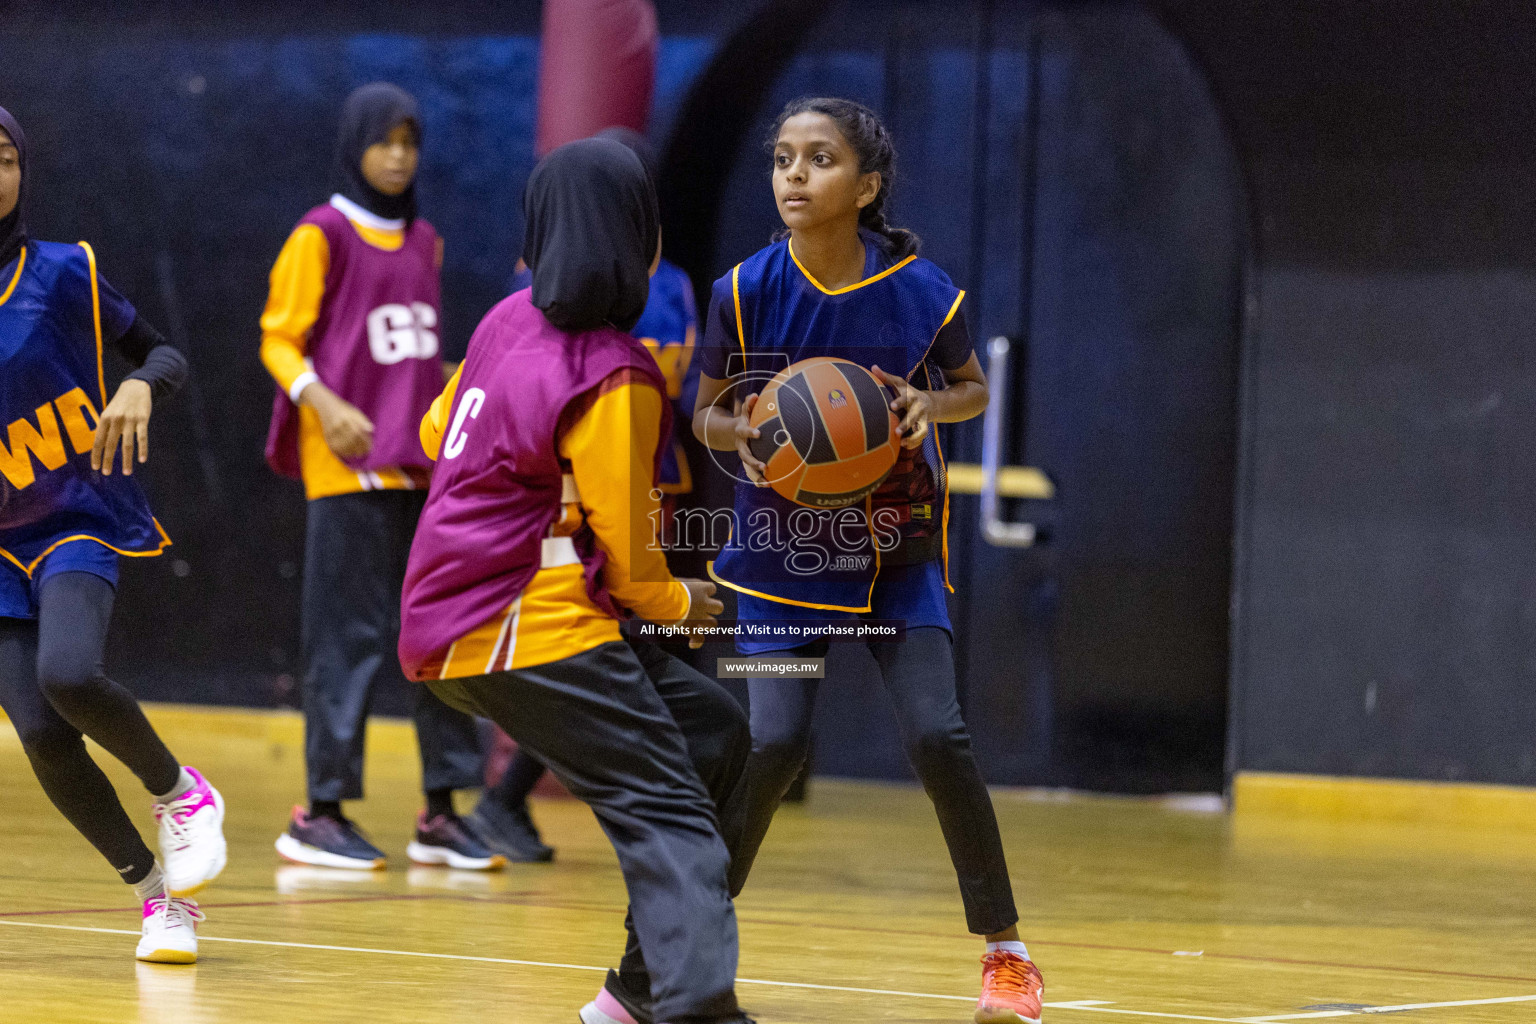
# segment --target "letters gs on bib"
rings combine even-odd
[[[426,359],[435,357],[439,350],[439,341],[434,329],[439,321],[437,311],[427,303],[418,301],[410,304],[390,303],[375,308],[366,317],[368,339],[372,356],[380,365],[393,365],[409,358]]]

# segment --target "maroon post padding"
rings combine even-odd
[[[590,136],[609,127],[625,127],[644,134],[650,112],[659,38],[655,8],[650,0],[544,0],[541,46],[536,151],[538,157],[565,143]]]

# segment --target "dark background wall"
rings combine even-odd
[[[1536,417],[1531,325],[1536,322],[1536,206],[1533,202],[1536,10],[1500,0],[1477,4],[1404,3],[1385,18],[1379,5],[1360,3],[1237,5],[1168,2],[1167,17],[1204,65],[1233,128],[1252,193],[1258,257],[1243,393],[1243,453],[1234,609],[1232,768],[1532,784],[1536,779],[1536,467],[1531,456]]]
[[[1232,766],[1429,773],[1427,751],[1457,751],[1475,777],[1469,743],[1429,734],[1483,685],[1505,706],[1504,763],[1517,763],[1523,651],[1517,582],[1524,507],[1508,456],[1521,432],[1519,223],[1528,216],[1499,126],[1522,110],[1519,55],[1486,20],[1463,25],[1444,13],[1378,26],[1367,4],[1244,15],[1217,4],[909,2],[811,4],[781,65],[752,50],[737,79],[766,81],[738,141],[679,143],[667,166],[705,161],[725,180],[709,247],[692,262],[701,284],[765,242],[775,223],[759,142],[779,104],[802,91],[854,95],[883,111],[902,151],[895,216],[924,235],[927,253],[969,291],[974,335],[1010,334],[1022,347],[1007,460],[1046,468],[1060,495],[1049,507],[1009,510],[1048,518],[1052,542],[1026,553],[997,550],[978,539],[974,497],[954,504],[955,613],[963,701],[992,780],[1138,790],[1219,788],[1225,752]],[[148,486],[177,547],[126,573],[110,666],[147,697],[270,705],[293,700],[303,507],[297,488],[270,475],[259,459],[270,386],[255,357],[269,263],[296,217],[325,196],[335,107],[353,84],[388,76],[419,94],[425,112],[424,211],[446,235],[447,339],[451,350],[502,291],[520,244],[518,198],[532,159],[538,5],[447,3],[416,9],[283,1],[233,11],[152,3],[23,5],[0,39],[0,98],[28,125],[38,157],[33,221],[42,236],[96,241],[106,274],[193,354],[195,388],[160,418]],[[663,0],[655,135],[682,139],[702,88],[760,5]],[[840,651],[850,683],[825,687],[817,764],[839,774],[905,777],[893,726],[865,657]],[[965,462],[979,459],[979,422],[946,430],[946,452]],[[1226,740],[1229,630],[1238,640],[1230,752]],[[1236,475],[1238,425],[1244,429],[1244,476]],[[669,230],[689,214],[669,203]]]
[[[29,219],[39,237],[94,242],[105,275],[189,353],[194,373],[187,391],[155,417],[156,446],[145,484],[175,545],[164,558],[133,563],[125,572],[110,650],[111,667],[146,697],[265,705],[294,701],[304,505],[300,486],[272,475],[261,458],[273,386],[256,358],[267,273],[284,238],[304,211],[327,198],[337,105],[355,85],[386,77],[416,93],[424,111],[426,143],[420,175],[423,212],[445,237],[445,352],[460,355],[479,316],[503,296],[520,248],[522,186],[533,164],[539,5],[443,5],[429,16],[375,4],[204,6],[24,4],[17,19],[8,10],[0,58],[0,96],[28,130],[34,157]],[[708,37],[686,34],[666,41],[656,103],[663,124]],[[410,705],[404,683],[375,706],[396,713]]]

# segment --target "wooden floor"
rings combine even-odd
[[[231,867],[204,898],[203,960],[194,967],[143,966],[132,959],[138,921],[124,885],[47,804],[9,727],[0,722],[0,1021],[355,1024],[573,1021],[620,951],[624,896],[611,854],[586,808],[571,802],[539,801],[534,812],[559,854],[555,865],[516,867],[494,877],[405,867],[404,849],[417,804],[415,758],[405,727],[387,723],[370,735],[369,796],[354,812],[393,859],[389,872],[361,877],[279,865],[271,845],[302,785],[297,723],[292,717],[159,709],[152,714],[181,758],[203,769],[228,797]],[[1047,981],[1047,1021],[1303,1020],[1395,1007],[1412,1024],[1536,1021],[1536,843],[1532,836],[1376,826],[1241,821],[1195,806],[1001,792],[996,798],[1028,944]],[[738,908],[742,940],[740,998],[761,1021],[968,1021],[979,977],[980,941],[966,935],[955,883],[929,805],[916,788],[817,781],[809,805],[782,812]],[[112,762],[107,768],[147,832],[148,805],[132,778]]]

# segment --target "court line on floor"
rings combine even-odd
[[[1519,982],[1536,982],[1536,977],[1491,974],[1389,965],[1376,965],[1246,954],[1239,954],[1204,951],[1202,959],[1212,959],[1339,969],[1344,970],[1357,970],[1429,975],[1433,976],[1479,980]],[[1082,943],[1058,942],[1031,939],[1032,944],[1043,946],[1058,945],[1098,949],[1135,951],[1133,947],[1100,946]],[[1153,950],[1140,950],[1146,952],[1164,952]],[[1168,954],[1173,955],[1174,951],[1168,950]]]
[[[1536,1002],[1536,995],[1517,996],[1437,1002],[1427,1002],[1386,1006],[1373,1006],[1354,1009],[1320,1011],[1241,1018],[1239,1024],[1268,1024],[1274,1022],[1327,1018],[1356,1015],[1391,1013],[1429,1009],[1531,1002]]]
[[[1081,1003],[1077,1002],[1054,1003],[1050,1002],[1043,1003],[1041,1007],[1056,1010],[1077,1010],[1089,1012],[1127,1015],[1158,1018],[1215,1022],[1222,1022],[1222,1024],[1238,1024],[1234,1018],[1228,1018],[1160,1012],[1129,1010],[1107,1006],[1081,1005],[1097,1001],[1085,1000]]]
[[[1467,1006],[1536,1002],[1536,995],[1364,1007],[1356,1010],[1339,1010],[1234,1018],[1126,1009],[1107,1005],[1087,1005],[1098,1001],[1088,1000],[1044,1003],[1047,1008],[1154,1018],[1216,1022],[1223,1024],[1268,1024],[1274,1022]],[[603,973],[608,967],[454,954],[215,936],[201,936],[201,941],[263,946],[509,965]],[[975,997],[799,982],[738,978],[739,984],[950,1001],[972,1002]],[[140,931],[26,921],[0,920],[0,925],[131,936],[138,936]]]
[[[1286,965],[1427,975],[1478,980],[1536,983],[1536,977],[1528,976],[1491,974],[1392,965],[1366,964],[1292,958],[1253,954],[1224,953],[1206,950],[1200,958],[1208,960],[1225,960]],[[1173,956],[1180,952],[1170,948],[1156,948],[1044,939],[1032,937],[1027,941],[1030,946],[1071,948],[1104,951],[1126,952]],[[931,938],[957,938],[954,934],[906,929],[883,928],[835,923],[817,923],[820,929]],[[743,923],[794,926],[795,922],[738,914],[738,920]]]
[[[1411,974],[1479,980],[1536,983],[1536,977],[1469,972],[1429,968],[1302,959],[1256,954],[1225,953],[1207,950],[1202,955],[1203,959]],[[627,908],[603,904],[543,899],[535,892],[485,894],[453,893],[421,894],[425,897],[474,903],[515,905],[584,912],[627,913]],[[972,936],[958,936],[954,933],[836,923],[820,923],[817,928],[868,934],[900,935],[913,937],[970,940]],[[1030,938],[1031,945],[1173,956],[1179,951],[1170,949]],[[742,914],[738,908],[737,918],[740,923],[784,927],[804,927],[803,923],[750,914]]]
[[[210,904],[199,903],[202,910],[222,909],[266,908],[284,906],[392,901],[413,901],[439,899],[443,894],[383,894],[343,897],[258,901]],[[0,911],[0,918],[5,918],[80,914],[125,913],[128,908],[117,906],[108,908],[72,908],[16,911]]]
[[[1536,983],[1536,976],[1507,975],[1382,964],[1367,964],[1282,957],[1258,954],[1225,953],[1207,950],[1202,955],[1204,959],[1410,974],[1478,980]],[[623,914],[627,908],[604,904],[542,899],[534,893],[483,894],[439,893],[436,898],[476,903],[530,906],[561,910]],[[1029,945],[1173,956],[1180,952],[1172,949],[1046,939],[1031,937]],[[970,939],[950,932],[831,923],[820,923],[818,928],[855,933],[950,939]],[[740,923],[785,927],[802,927],[799,922],[743,913],[738,906],[737,918]]]
[[[200,936],[200,942],[220,942],[250,945],[460,961],[605,973],[609,968],[564,963],[412,951],[213,936]],[[975,997],[798,982],[737,978],[739,984],[859,994],[918,998],[972,1003]],[[1171,1019],[1216,1022],[1234,1024],[1234,1018],[1130,1010],[1103,1006],[1090,1006],[1075,1002],[1044,1004],[1055,1009]],[[140,931],[26,921],[0,920],[0,925],[131,936],[138,936]]]
[[[625,913],[627,909],[605,905],[540,899],[535,892],[475,895],[463,893],[376,894],[343,897],[212,904],[203,905],[204,910],[255,908],[309,904],[381,901],[446,900],[475,903],[526,906],[585,912]],[[1224,953],[1206,950],[1203,959],[1423,975],[1480,980],[1536,983],[1536,977],[1456,971],[1442,969],[1301,959],[1253,954]],[[1167,949],[1032,938],[1031,944],[1037,946],[1167,955],[1173,955],[1178,951]],[[843,924],[821,924],[821,928],[840,931],[933,938],[957,938],[949,933]],[[78,913],[124,912],[122,907],[75,910],[26,911],[0,914],[0,918]],[[738,913],[738,922],[781,927],[797,927],[795,922]]]

